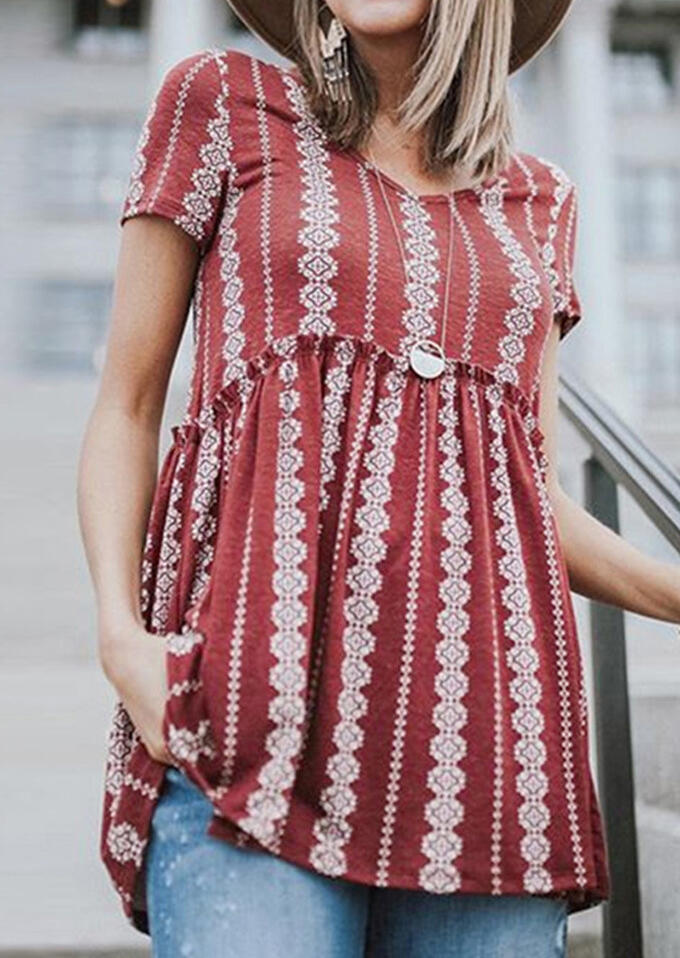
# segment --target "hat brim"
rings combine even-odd
[[[509,72],[513,73],[530,60],[548,43],[561,26],[574,0],[515,0],[515,8]],[[276,0],[276,4],[268,0],[226,0],[237,15],[249,29],[286,58],[295,60],[296,40],[293,29],[293,0]]]

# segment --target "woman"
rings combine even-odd
[[[569,7],[564,0],[519,4],[506,0],[333,0],[329,5],[241,0],[233,6],[252,27],[295,62],[287,69],[232,49],[203,51],[178,62],[164,78],[143,130],[122,216],[124,226],[106,362],[82,452],[79,499],[84,538],[97,592],[100,662],[119,695],[109,743],[100,849],[131,925],[151,935],[157,956],[326,955],[564,956],[568,914],[608,898],[607,855],[588,760],[587,708],[570,588],[658,619],[680,622],[680,572],[642,554],[587,514],[560,489],[556,473],[557,349],[582,314],[573,279],[576,188],[561,166],[530,153],[512,152],[507,77],[547,42]],[[171,366],[192,299],[194,364],[187,406],[156,482],[159,425]]]

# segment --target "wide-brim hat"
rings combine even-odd
[[[551,39],[562,24],[574,0],[515,0],[515,4],[509,72],[513,72],[534,57]],[[293,0],[227,0],[240,19],[258,36],[286,58],[295,59],[296,40],[293,23]]]

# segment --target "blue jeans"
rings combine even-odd
[[[177,767],[169,766],[153,815],[146,864],[149,923],[154,958],[357,958],[368,955],[385,958],[562,958],[566,955],[567,915],[565,900],[531,895],[435,894],[419,890],[377,887],[322,875],[260,849],[239,847],[205,832],[213,811],[205,795]]]

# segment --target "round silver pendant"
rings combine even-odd
[[[429,379],[435,378],[443,373],[445,366],[445,355],[440,344],[431,340],[420,340],[411,347],[409,358],[411,368],[420,376]]]

